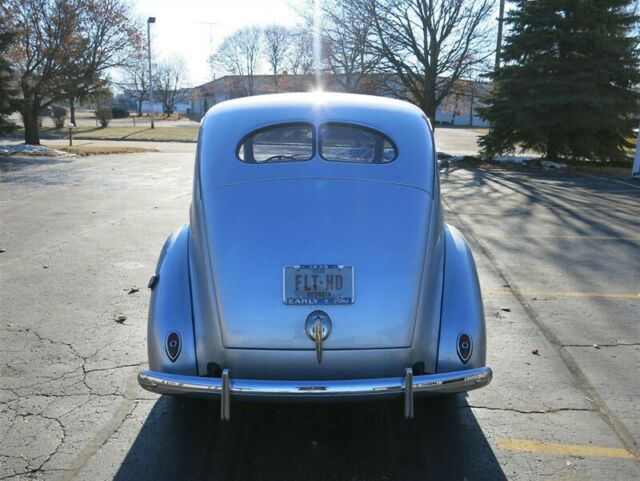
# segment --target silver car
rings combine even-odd
[[[304,93],[257,96],[224,102],[210,109],[202,122],[197,149],[190,222],[167,239],[149,286],[152,290],[148,324],[148,369],[139,373],[140,386],[155,393],[219,398],[222,419],[229,419],[231,402],[236,398],[333,400],[402,397],[405,417],[412,417],[415,396],[464,392],[488,385],[493,373],[485,364],[486,340],[482,298],[473,257],[461,232],[444,223],[432,129],[423,112],[407,102],[363,95]]]

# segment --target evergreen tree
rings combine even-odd
[[[16,91],[12,86],[13,80],[12,71],[8,62],[5,57],[5,53],[14,36],[13,32],[7,31],[5,24],[0,17],[0,135],[7,135],[16,129],[16,125],[8,120],[7,116],[16,110],[12,101],[15,97]]]
[[[493,128],[479,141],[487,156],[514,151],[518,148],[529,149],[543,153],[550,159],[566,156],[577,158],[614,159],[623,157],[636,123],[632,118],[640,109],[640,95],[631,88],[640,84],[639,55],[637,32],[639,18],[633,10],[635,0],[515,0],[516,5],[505,20],[511,28],[503,49],[503,66],[493,74],[494,88],[480,114],[491,122]]]

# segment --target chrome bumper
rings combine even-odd
[[[221,419],[230,419],[230,396],[239,397],[312,398],[314,399],[390,395],[396,394],[404,396],[405,417],[413,418],[413,393],[427,393],[442,394],[462,392],[479,388],[489,384],[492,378],[492,370],[488,367],[446,373],[414,376],[410,368],[406,368],[404,377],[345,380],[309,381],[231,379],[228,369],[223,370],[221,378],[215,378],[169,374],[156,371],[141,371],[138,375],[138,381],[141,387],[149,391],[160,394],[181,395],[179,394],[221,397]]]

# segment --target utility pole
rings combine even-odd
[[[505,0],[500,0],[497,36],[497,41],[495,59],[495,71],[499,70],[501,58],[501,49],[503,30]]]
[[[477,81],[477,79],[473,79],[475,80],[470,81],[471,87],[470,103],[469,120],[469,127],[473,127],[474,111],[475,89]]]
[[[154,129],[154,115],[155,111],[154,106],[154,97],[153,86],[152,69],[151,52],[150,29],[150,25],[156,21],[156,17],[148,17],[147,23],[148,45],[148,56],[149,78],[150,94],[151,116],[151,129]]]

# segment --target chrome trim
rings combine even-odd
[[[322,332],[323,328],[323,324],[321,320],[316,320],[314,327],[314,333],[316,348],[317,357],[318,363],[322,362],[323,339]]]
[[[404,415],[406,419],[412,419],[414,415],[414,408],[413,385],[413,375],[412,368],[405,368],[404,391]]]
[[[231,394],[230,385],[230,374],[229,369],[223,369],[221,377],[222,383],[221,406],[221,420],[230,420],[230,392]]]
[[[222,378],[177,375],[154,371],[139,371],[138,382],[143,389],[160,394],[179,395],[202,395],[222,398],[221,414],[224,419],[228,419],[231,396],[286,398],[330,398],[389,395],[405,395],[405,413],[413,414],[413,394],[418,393],[446,394],[468,391],[486,386],[492,380],[492,370],[488,367],[445,373],[414,376],[410,368],[405,371],[405,377],[341,380],[313,380],[305,381],[230,379],[228,368],[223,370]]]
[[[314,341],[318,364],[322,363],[323,349],[323,341],[328,338],[331,332],[332,326],[330,318],[324,311],[316,310],[309,315],[305,323],[305,330],[309,338]]]

